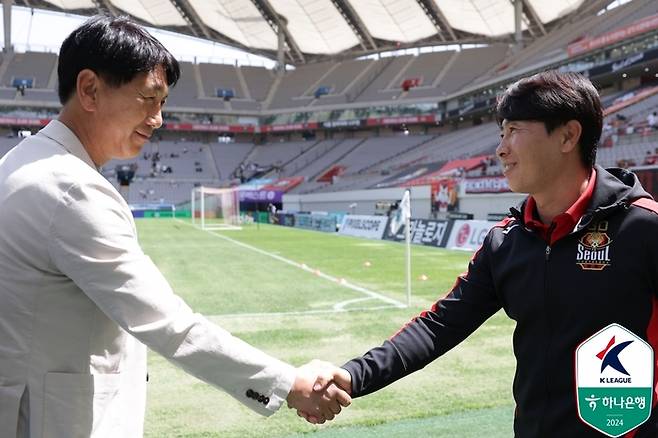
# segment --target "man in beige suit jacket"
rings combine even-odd
[[[173,292],[163,276],[139,246],[130,209],[115,188],[99,174],[98,167],[113,158],[133,158],[162,122],[161,110],[169,89],[179,78],[179,65],[160,43],[135,24],[123,18],[94,17],[72,33],[62,45],[58,64],[59,94],[63,107],[60,116],[38,133],[22,142],[0,160],[0,438],[13,437],[66,438],[91,437],[133,438],[142,436],[146,388],[146,345],[196,377],[222,389],[258,413],[269,416],[285,402],[318,423],[331,418],[349,403],[349,396],[334,386],[322,393],[311,390],[316,377],[307,366],[296,369],[243,342],[194,312]]]

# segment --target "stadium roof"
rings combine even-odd
[[[512,42],[514,34],[514,0],[14,0],[16,5],[87,15],[103,12],[115,15],[129,15],[144,24],[202,38],[236,47],[249,52],[275,59],[278,41],[277,31],[281,26],[285,40],[287,63],[298,64],[330,57],[356,56],[407,47],[417,47],[447,44],[482,43],[499,41]],[[574,15],[595,13],[613,0],[518,0],[522,4],[524,38],[534,38],[545,34],[549,28]]]

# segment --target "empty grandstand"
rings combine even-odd
[[[263,44],[235,17],[231,18],[244,35],[212,27],[212,11],[193,14],[192,24],[174,29],[184,33],[195,33],[198,25],[213,30],[207,36],[280,61],[276,68],[205,62],[181,62],[182,78],[170,92],[164,126],[141,156],[125,163],[112,162],[103,167],[104,175],[116,184],[117,168],[132,164],[136,170],[127,195],[130,202],[186,203],[191,187],[252,184],[251,188],[280,182],[284,192],[295,196],[376,188],[415,181],[426,184],[445,179],[502,178],[493,156],[498,140],[498,127],[489,112],[499,91],[519,77],[550,68],[583,72],[597,84],[608,112],[599,154],[599,164],[652,167],[658,155],[656,128],[648,116],[658,109],[658,32],[658,3],[648,0],[559,2],[549,11],[543,2],[497,3],[489,18],[473,9],[455,10],[448,4],[410,0],[406,18],[400,22],[388,8],[379,9],[382,17],[367,16],[351,1],[328,2],[325,19],[346,35],[332,34],[336,43],[321,42],[302,27],[290,28],[277,38],[278,19],[257,1],[251,20],[259,26]],[[0,59],[0,102],[4,113],[0,120],[8,137],[0,144],[0,155],[19,142],[18,132],[35,131],[56,115],[59,104],[56,91],[56,54],[31,51],[22,53],[5,50]],[[390,38],[381,33],[377,20],[388,23]],[[136,15],[140,19],[165,28],[159,19]],[[282,17],[293,12],[278,4],[273,6]],[[309,11],[306,19],[320,21],[320,11]],[[468,20],[455,20],[468,10]],[[316,30],[323,39],[329,29]],[[523,25],[514,28],[515,15]],[[43,7],[66,10],[49,4]]]

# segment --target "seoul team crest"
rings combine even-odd
[[[650,345],[630,331],[618,324],[611,324],[586,340],[576,349],[576,379],[578,415],[588,425],[610,437],[619,437],[641,425],[650,418],[653,392],[653,351]]]
[[[588,228],[588,230],[579,240],[577,246],[576,263],[584,270],[600,271],[607,267],[611,263],[610,256],[610,245],[612,241],[606,232],[608,228],[608,221],[602,221]]]

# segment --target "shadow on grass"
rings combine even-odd
[[[380,438],[437,437],[481,438],[485,436],[489,438],[508,438],[513,436],[513,405],[493,408],[463,412],[442,416],[418,419],[406,420],[371,426],[358,426],[339,428],[328,428],[309,433],[291,435],[287,438],[334,438],[339,437]]]

